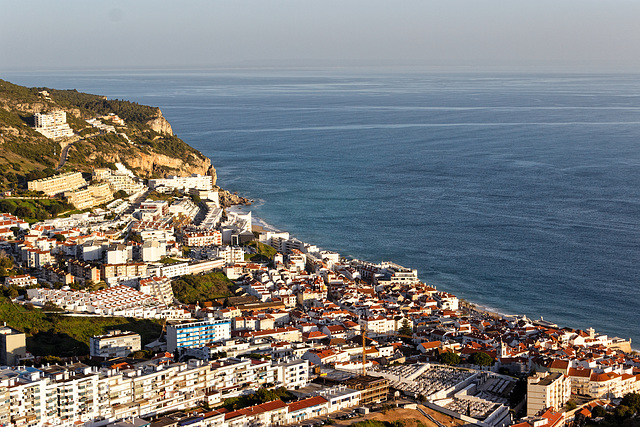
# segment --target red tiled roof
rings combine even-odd
[[[303,409],[315,406],[321,405],[328,402],[328,400],[321,396],[317,396],[298,401],[290,403],[287,405],[290,413]]]

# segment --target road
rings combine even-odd
[[[59,164],[56,169],[56,170],[60,170],[64,165],[65,164],[68,157],[68,152],[70,148],[75,142],[80,141],[83,139],[77,139],[79,140],[71,141],[63,147],[60,157]]]

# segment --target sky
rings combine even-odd
[[[101,2],[89,0],[32,0],[28,1],[0,0],[0,71],[33,71],[93,69],[156,69],[340,67],[486,67],[567,69],[589,71],[640,71],[640,0],[351,0],[134,0]]]

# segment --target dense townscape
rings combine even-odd
[[[12,327],[8,318],[0,328],[0,426],[198,426],[243,427],[332,423],[401,405],[425,416],[433,425],[536,426],[579,425],[620,415],[640,389],[640,360],[631,349],[631,341],[598,333],[594,329],[574,330],[545,321],[486,312],[419,279],[418,271],[390,262],[374,263],[345,257],[301,241],[286,232],[258,226],[248,207],[223,207],[211,176],[198,174],[143,180],[119,163],[113,168],[95,168],[92,173],[70,172],[30,181],[27,188],[42,198],[62,197],[79,211],[30,224],[17,212],[0,213],[0,247],[6,260],[4,289],[14,306],[78,318],[116,317],[151,320],[162,325],[162,335],[146,341],[135,331],[111,329],[89,339],[90,357],[48,358],[27,352],[27,333]],[[178,281],[191,277],[207,281],[211,274],[222,272],[229,284],[216,298],[187,300],[178,293]],[[36,117],[36,129],[48,137],[69,136],[64,112]],[[106,133],[117,131],[96,118],[90,124]],[[124,126],[123,120],[111,113],[107,121]]]

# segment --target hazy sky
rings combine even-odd
[[[412,66],[521,67],[567,67],[588,70],[608,69],[640,72],[640,0],[399,0],[391,1],[365,0],[173,0],[114,0],[101,2],[90,0],[0,0],[0,70],[23,70],[131,68],[268,67]]]

